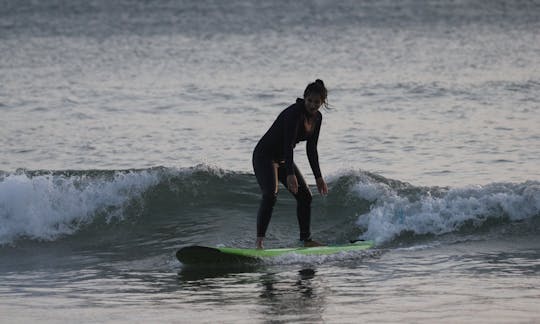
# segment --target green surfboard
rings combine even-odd
[[[261,250],[257,249],[247,248],[218,247],[196,246],[190,246],[182,248],[176,253],[177,259],[185,265],[224,264],[247,263],[254,263],[262,261],[269,258],[273,258],[289,254],[308,255],[328,255],[343,252],[347,252],[365,250],[373,247],[373,241],[358,241],[353,243],[342,245],[311,247],[282,248],[266,249]]]

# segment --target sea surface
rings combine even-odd
[[[166,323],[539,323],[540,315],[540,1],[458,0],[348,1],[318,0],[219,1],[199,0],[162,1],[0,0],[0,323]],[[256,212],[261,195],[251,167],[251,151],[279,113],[301,96],[306,85],[320,77],[328,86],[330,109],[324,111],[319,145],[320,166],[331,191],[325,198],[318,195],[302,142],[295,148],[295,159],[314,192],[312,226],[313,237],[329,244],[343,244],[352,239],[374,240],[373,250],[327,256],[286,256],[251,266],[187,267],[174,258],[178,248],[191,245],[254,247]],[[299,245],[294,199],[282,187],[265,243],[268,248]]]

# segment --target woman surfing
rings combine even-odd
[[[307,184],[295,163],[293,149],[301,141],[306,141],[307,156],[320,194],[324,195],[328,194],[328,188],[321,174],[318,158],[317,144],[323,116],[319,110],[321,106],[328,107],[327,98],[327,90],[322,80],[317,79],[314,83],[309,83],[304,92],[303,99],[298,98],[296,102],[281,112],[270,128],[259,141],[253,152],[253,164],[255,175],[262,192],[262,197],[257,216],[257,233],[256,248],[263,249],[263,243],[277,197],[279,180],[294,196],[297,202],[297,215],[300,231],[300,239],[306,247],[318,246],[323,245],[311,239],[310,227],[312,194]]]

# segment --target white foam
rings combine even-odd
[[[465,224],[470,222],[474,226],[482,225],[487,219],[500,219],[507,218],[512,221],[522,220],[536,216],[540,214],[540,182],[528,182],[521,184],[492,184],[485,186],[473,186],[462,188],[450,189],[442,196],[434,197],[427,191],[420,194],[420,198],[416,198],[400,195],[386,184],[375,182],[361,182],[353,190],[362,198],[373,202],[370,212],[359,216],[357,224],[367,230],[361,237],[380,243],[389,241],[400,234],[406,231],[416,234],[433,234],[438,235],[455,231]]]
[[[157,173],[148,171],[118,172],[111,177],[91,177],[84,175],[77,175],[67,176],[46,174],[48,175],[29,176],[25,174],[9,174],[0,179],[0,244],[9,244],[21,237],[44,240],[53,240],[62,235],[71,234],[78,230],[82,224],[91,223],[94,217],[101,212],[106,212],[107,221],[123,216],[123,209],[130,200],[139,196],[148,187],[158,183]]]
[[[343,261],[368,257],[372,257],[377,255],[381,252],[378,250],[360,250],[356,251],[344,251],[336,253],[324,255],[308,255],[293,253],[288,253],[280,256],[269,258],[263,259],[266,264],[284,265],[295,264],[304,264],[315,265],[338,261]]]

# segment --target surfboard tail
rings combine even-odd
[[[250,257],[241,255],[225,253],[216,248],[201,246],[189,246],[180,249],[176,254],[177,259],[183,264],[196,265],[228,264],[237,264],[256,263],[259,259],[255,257]]]

